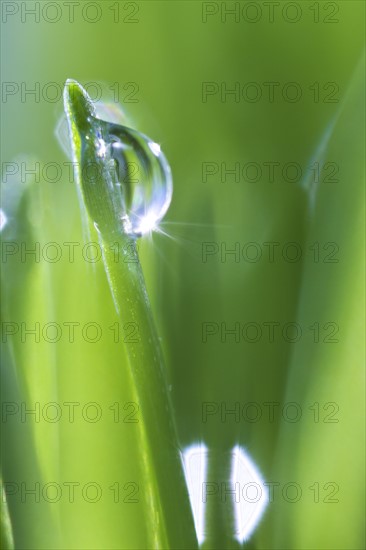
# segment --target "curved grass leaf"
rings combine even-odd
[[[327,261],[305,263],[302,289],[299,302],[298,322],[303,326],[314,326],[314,318],[323,331],[319,341],[311,345],[301,342],[294,352],[291,360],[286,400],[307,403],[306,418],[300,425],[287,423],[281,430],[275,469],[275,479],[282,483],[295,479],[302,489],[302,497],[294,504],[282,501],[278,503],[276,515],[273,519],[275,546],[283,548],[364,548],[364,467],[363,463],[364,439],[363,411],[364,407],[364,350],[362,344],[364,337],[364,168],[362,160],[365,143],[363,130],[364,94],[363,69],[361,65],[356,72],[328,145],[327,154],[330,159],[336,159],[340,167],[339,182],[325,183],[316,190],[308,232],[309,243],[330,243],[327,252]],[[330,523],[333,529],[324,529]]]
[[[77,166],[77,176],[83,202],[90,220],[98,230],[105,268],[117,312],[122,322],[128,321],[137,324],[140,342],[134,346],[126,346],[129,363],[142,416],[142,421],[139,426],[140,434],[140,454],[145,470],[145,490],[149,496],[150,506],[146,512],[151,548],[196,548],[197,544],[187,490],[184,479],[174,421],[158,337],[155,330],[140,263],[137,258],[128,259],[128,249],[132,240],[124,233],[120,213],[116,208],[105,165],[106,160],[97,155],[97,141],[100,137],[98,120],[94,119],[91,102],[79,84],[69,80],[65,89],[65,108],[68,119],[74,159]],[[97,181],[90,182],[84,169],[90,163],[98,166]],[[115,253],[116,245],[123,254],[116,262]]]

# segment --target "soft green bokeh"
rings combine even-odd
[[[65,7],[59,23],[21,22],[19,13],[2,25],[2,79],[30,88],[55,81],[61,90],[67,78],[105,83],[105,88],[117,82],[123,101],[126,82],[138,84],[138,103],[123,103],[137,128],[161,144],[174,172],[174,197],[163,228],[173,239],[156,234],[140,243],[142,263],[166,360],[181,447],[203,440],[214,455],[225,457],[236,442],[246,448],[267,480],[282,484],[248,547],[262,549],[362,549],[365,543],[362,527],[364,504],[363,346],[364,332],[364,193],[363,188],[364,112],[362,76],[365,9],[363,2],[350,0],[331,3],[339,6],[338,23],[323,23],[327,2],[319,2],[321,22],[313,23],[313,2],[301,1],[302,17],[297,23],[288,23],[280,15],[270,24],[262,2],[263,17],[257,24],[230,18],[223,24],[218,13],[202,23],[202,2],[139,1],[138,23],[114,22],[109,0],[101,2],[102,19],[94,24],[83,21],[76,9],[74,23],[68,23]],[[19,504],[19,494],[8,501],[19,548],[145,548],[147,543],[144,515],[149,508],[142,480],[144,469],[136,424],[114,423],[110,405],[136,401],[123,345],[115,345],[109,327],[117,320],[102,264],[87,264],[78,253],[75,262],[22,262],[16,254],[1,267],[4,278],[3,320],[21,323],[99,322],[107,336],[93,345],[78,337],[74,343],[21,342],[19,335],[7,339],[14,345],[3,347],[3,401],[41,402],[98,402],[106,413],[98,423],[87,423],[79,416],[75,423],[20,422],[16,414],[4,424],[3,481],[35,483],[53,481],[99,482],[106,496],[94,505],[79,498],[74,502]],[[27,177],[27,185],[15,174],[2,190],[19,188],[23,193],[22,201],[3,239],[31,243],[82,241],[82,234],[76,190],[65,168],[57,184]],[[23,103],[20,93],[2,100],[2,160],[63,164],[67,160],[53,135],[63,102],[36,101],[30,94]],[[328,146],[319,161],[339,164],[338,182],[320,182],[313,202],[313,191],[277,176],[271,183],[265,173],[258,182],[235,181],[231,175],[222,183],[219,175],[202,182],[202,162],[233,163],[299,162],[306,178],[332,123]],[[298,343],[290,344],[278,337],[273,344],[263,337],[258,343],[235,342],[232,336],[223,344],[218,334],[202,344],[202,323],[269,322],[298,322],[304,334]],[[299,82],[304,96],[296,103],[285,102],[279,90],[274,101],[221,101],[219,93],[202,103],[202,82],[234,83],[265,82]],[[202,263],[202,242],[226,243],[227,249],[250,242],[271,242],[299,242],[303,252],[302,262],[286,263],[279,252],[275,261],[236,262],[232,256],[221,262],[219,253]],[[263,417],[258,422],[236,421],[232,414],[222,423],[219,413],[202,422],[203,402],[225,403],[228,409],[253,401],[262,405]],[[264,402],[298,403],[303,411],[301,421],[291,424],[278,415],[272,424],[265,415]],[[227,524],[213,520],[217,511],[213,502],[207,548],[237,547]],[[114,503],[111,483],[140,482],[140,503]],[[333,322],[339,326],[336,343],[315,343],[309,325]],[[285,502],[280,489],[288,481],[300,484],[303,497],[296,503]],[[337,503],[314,502],[313,483],[319,483],[321,501],[332,492],[327,483],[338,484]],[[326,104],[323,86],[331,81],[339,85],[338,102]],[[338,263],[324,263],[324,243],[336,242]],[[324,423],[325,403],[336,403],[338,423]],[[309,86],[319,81],[322,99],[315,103]],[[321,260],[315,263],[311,245],[320,242]],[[314,422],[313,403],[320,405],[320,422]],[[221,471],[212,471],[213,480],[221,481]],[[128,12],[121,1],[121,17]]]

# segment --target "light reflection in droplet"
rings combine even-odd
[[[157,156],[159,156],[161,152],[161,148],[159,144],[151,141],[149,142],[149,146],[152,152]]]

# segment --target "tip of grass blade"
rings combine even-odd
[[[63,95],[64,105],[66,114],[71,124],[77,129],[78,133],[82,132],[86,133],[90,128],[90,116],[95,116],[95,110],[91,99],[83,87],[75,80],[71,79],[66,79]]]
[[[68,123],[73,159],[76,175],[76,179],[83,212],[87,212],[91,222],[99,233],[103,233],[105,238],[109,238],[111,234],[115,232],[120,233],[123,229],[119,205],[119,190],[114,190],[111,175],[106,167],[106,154],[100,154],[101,143],[105,144],[101,136],[106,123],[96,118],[93,104],[91,99],[83,87],[76,80],[68,79],[65,84],[64,93],[64,107]]]

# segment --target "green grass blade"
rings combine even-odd
[[[123,232],[121,213],[117,208],[109,172],[104,164],[109,160],[99,157],[96,151],[100,124],[93,116],[93,108],[89,99],[79,84],[69,80],[65,89],[65,109],[67,114],[80,193],[90,220],[98,230],[99,238],[103,250],[104,264],[117,312],[122,322],[137,323],[140,342],[134,346],[125,346],[143,421],[139,425],[141,446],[140,451],[145,470],[145,491],[149,493],[150,507],[146,512],[152,548],[196,548],[197,544],[187,490],[184,479],[174,421],[159,342],[154,325],[141,267],[137,257],[130,259],[131,238]],[[85,168],[90,164],[97,166],[97,181],[88,180]],[[117,262],[115,254],[116,248],[123,253]]]
[[[298,322],[303,326],[310,326],[316,319],[323,331],[317,343],[310,345],[302,341],[294,352],[290,366],[287,394],[287,400],[307,404],[306,419],[300,424],[285,424],[281,432],[274,478],[283,483],[296,479],[303,489],[304,496],[294,506],[280,500],[274,520],[274,537],[276,548],[364,548],[364,448],[364,351],[363,342],[365,330],[364,303],[364,176],[363,153],[365,147],[362,114],[364,110],[364,93],[363,64],[360,65],[351,83],[344,105],[329,142],[327,156],[338,160],[340,167],[340,182],[320,185],[316,192],[312,218],[309,224],[309,242],[331,243],[327,252],[338,250],[338,254],[329,256],[318,263],[311,261],[305,262],[302,292],[299,303]],[[327,524],[331,524],[333,529],[324,529]],[[291,455],[290,467],[287,459]]]

